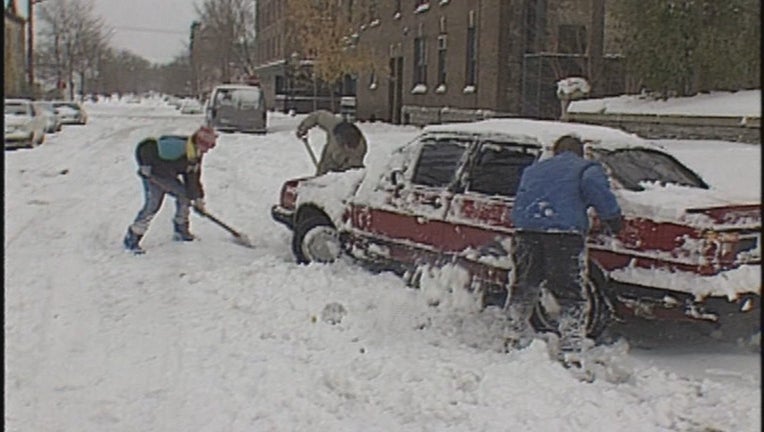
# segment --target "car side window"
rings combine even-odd
[[[473,163],[469,175],[467,191],[482,193],[488,195],[496,195],[512,197],[516,195],[522,173],[525,168],[533,163],[538,158],[538,152],[531,149],[526,146],[491,143],[483,143]]]
[[[412,181],[413,184],[435,187],[444,187],[449,185],[455,177],[457,170],[469,144],[468,142],[451,139],[432,139],[424,142],[414,173]]]

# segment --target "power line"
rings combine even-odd
[[[187,31],[173,30],[168,30],[156,28],[142,27],[135,27],[120,26],[116,27],[112,27],[116,30],[126,31],[131,32],[152,33],[175,34],[183,35],[187,35],[188,33]]]

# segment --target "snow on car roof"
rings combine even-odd
[[[492,119],[467,123],[456,123],[426,126],[423,132],[453,133],[502,134],[512,136],[525,136],[532,137],[541,142],[544,147],[551,148],[552,144],[561,136],[569,134],[578,136],[585,141],[589,141],[598,147],[611,148],[636,147],[657,147],[641,137],[612,128],[578,123],[514,118]]]
[[[260,85],[235,84],[222,84],[224,85],[219,85],[215,87],[216,91],[218,89],[244,89],[248,90],[253,89],[260,89]]]

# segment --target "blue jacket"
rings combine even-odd
[[[565,231],[586,234],[589,228],[587,208],[593,205],[600,219],[609,219],[621,216],[621,210],[610,188],[607,177],[602,166],[597,162],[584,159],[572,152],[565,152],[527,167],[523,172],[511,216],[513,224],[517,229],[535,231]]]

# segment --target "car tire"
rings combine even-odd
[[[292,251],[298,263],[303,264],[307,264],[312,262],[327,263],[333,262],[339,257],[341,250],[338,233],[331,221],[325,215],[317,214],[313,214],[299,220],[295,226],[292,244]]]
[[[587,337],[594,340],[598,340],[610,324],[613,317],[611,304],[603,293],[602,288],[606,282],[602,272],[596,265],[589,263],[589,279],[587,285],[587,298],[589,313],[587,319]],[[542,299],[537,303],[530,321],[534,329],[539,332],[553,332],[557,333],[557,326],[556,319],[545,310],[543,299],[544,295],[552,295],[542,289]]]

